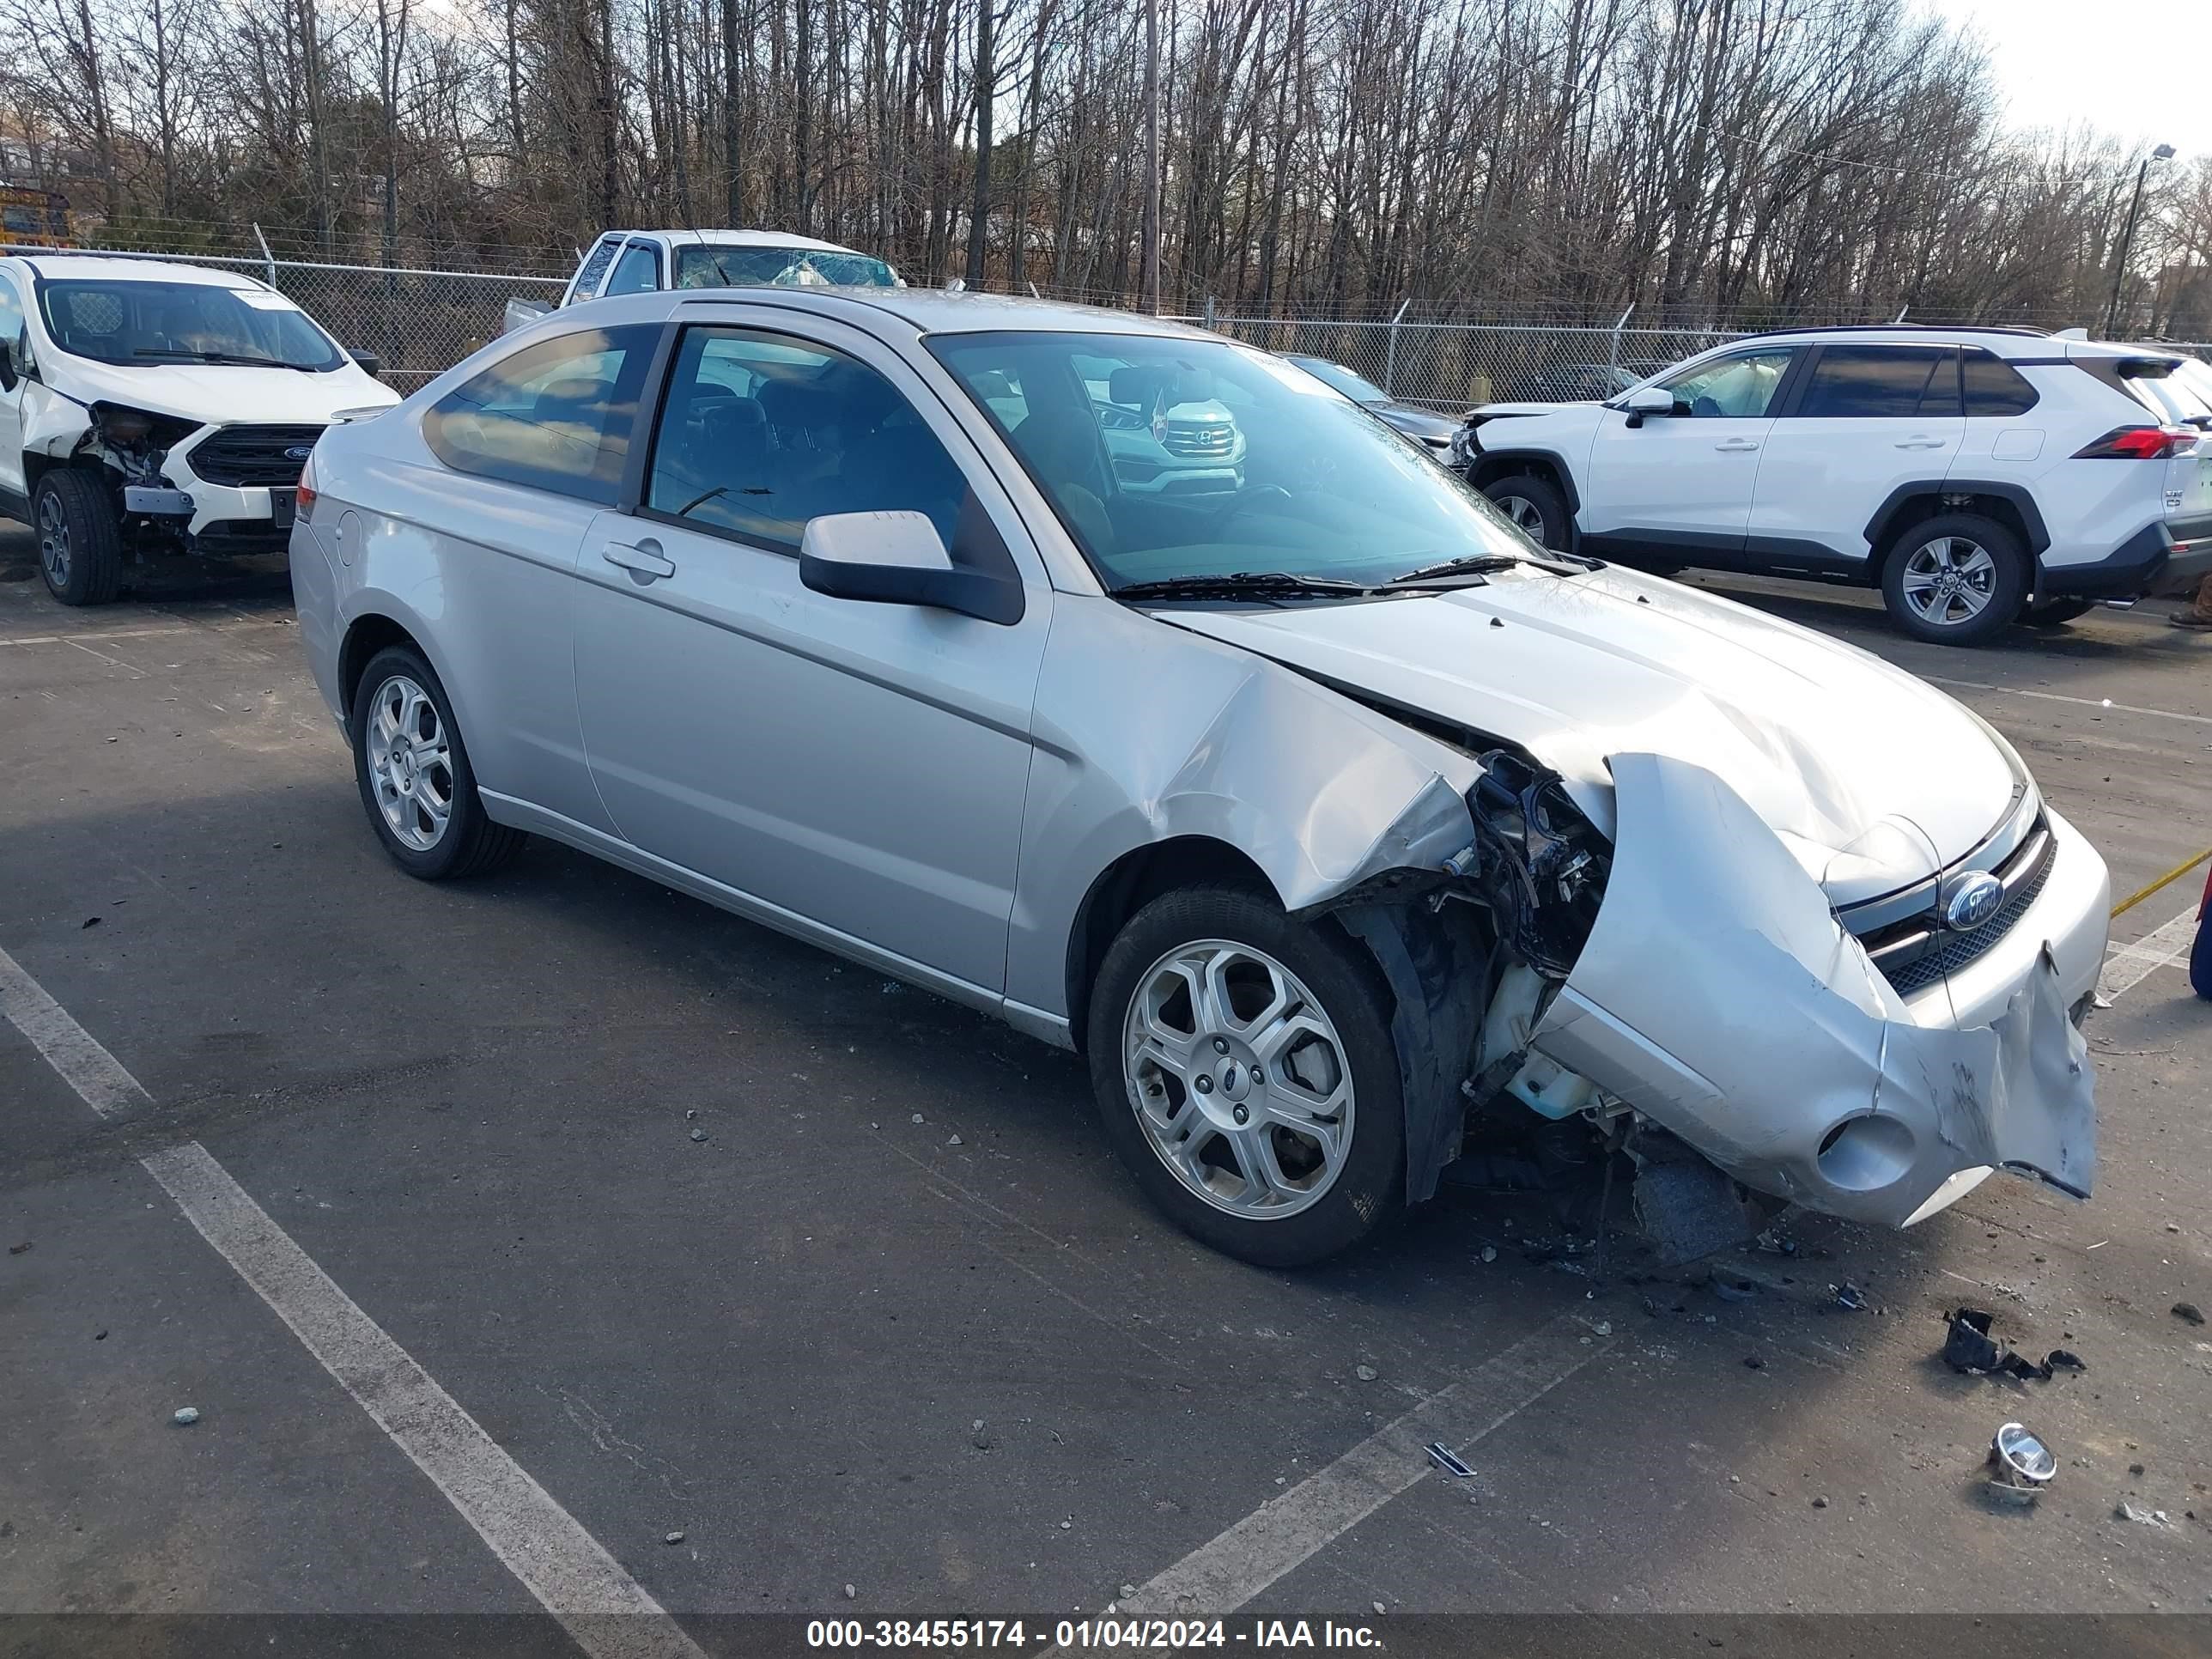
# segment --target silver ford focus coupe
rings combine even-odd
[[[1517,1133],[1632,1178],[1638,1220],[1679,1255],[1741,1238],[1785,1202],[1897,1226],[1931,1215],[2001,1168],[2086,1197],[2095,1164],[2092,1077],[2080,1030],[2106,948],[2106,871],[1996,732],[1950,699],[1860,651],[1716,598],[1531,544],[1423,451],[1314,378],[1259,350],[1128,314],[938,292],[722,289],[611,299],[506,336],[386,412],[331,428],[302,477],[291,563],[308,661],[350,744],[368,820],[397,863],[425,879],[482,873],[543,835],[980,1009],[1085,1056],[1107,1135],[1148,1195],[1191,1234],[1256,1263],[1302,1264],[1342,1249],[1432,1191],[1464,1150]],[[1232,489],[1187,495],[1127,486],[1092,386],[1141,387],[1143,409],[1218,405],[1244,449]]]

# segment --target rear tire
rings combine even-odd
[[[1481,493],[1517,528],[1544,548],[1555,551],[1567,551],[1571,532],[1571,516],[1559,490],[1544,477],[1525,473],[1500,477],[1484,486]]]
[[[1404,1211],[1404,1111],[1400,1064],[1391,1034],[1392,1000],[1371,958],[1335,927],[1290,918],[1269,896],[1236,886],[1203,885],[1169,892],[1139,910],[1107,951],[1089,1001],[1088,1050],[1094,1094],[1107,1139],[1150,1200],[1192,1237],[1248,1262],[1276,1268],[1308,1265],[1344,1250]]]
[[[440,880],[487,873],[510,861],[528,838],[524,831],[493,822],[484,810],[449,702],[437,677],[417,650],[391,646],[373,656],[358,683],[349,717],[357,783],[373,827],[387,852],[404,871],[422,880]]]
[[[1901,632],[1928,643],[1973,646],[1990,640],[2020,617],[2030,587],[2027,556],[2018,538],[2004,526],[1981,514],[1943,514],[1911,526],[1895,540],[1883,566],[1881,592],[1891,617]]]
[[[2030,627],[2045,628],[2059,626],[2082,617],[2096,607],[2098,601],[2089,599],[2063,598],[2048,599],[2027,606],[2020,618],[2022,623]]]
[[[35,492],[33,519],[39,544],[41,571],[50,592],[63,604],[74,606],[97,605],[112,601],[119,586],[123,559],[118,518],[104,482],[71,467],[58,467],[43,476]]]

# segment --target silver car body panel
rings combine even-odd
[[[1594,931],[1538,1022],[1537,1051],[1674,1132],[1750,1186],[1867,1218],[1903,1223],[1956,1198],[1990,1165],[2012,1164],[2085,1190],[2094,1163],[2086,1066],[2065,1016],[2095,985],[2109,895],[2102,861],[2055,813],[2052,874],[1996,947],[1908,998],[1882,982],[1833,910],[1923,882],[1981,846],[2032,787],[2006,744],[1953,701],[1866,653],[1726,601],[1626,572],[1504,572],[1483,584],[1348,604],[1135,608],[1111,599],[1004,441],[921,342],[931,331],[997,329],[1191,333],[1129,316],[975,295],[740,290],[596,301],[591,323],[692,321],[784,329],[860,357],[892,379],[967,474],[1015,561],[1026,603],[1011,628],[946,612],[830,599],[802,586],[793,559],[656,520],[451,471],[428,454],[420,412],[487,360],[571,325],[554,317],[456,367],[387,416],[327,434],[315,457],[320,504],[293,536],[303,644],[335,714],[348,632],[364,618],[406,630],[445,683],[491,813],[1069,1044],[1086,905],[1119,862],[1182,840],[1232,849],[1295,911],[1332,905],[1400,871],[1432,882],[1476,834],[1468,799],[1489,747],[1513,745],[1551,769],[1615,853]],[[1905,1124],[1848,1170],[1820,1146],[1837,1122],[1878,1115]],[[602,556],[612,538],[653,538],[679,574],[647,583]]]

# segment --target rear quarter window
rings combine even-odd
[[[2033,386],[2009,365],[1989,352],[1969,348],[1964,354],[1962,368],[1965,413],[1969,416],[2011,416],[2027,413],[2036,405],[2039,396]]]

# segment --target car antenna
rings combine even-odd
[[[685,227],[703,250],[708,247],[690,212],[689,200],[685,199],[682,204],[684,209]],[[709,266],[715,273],[721,286],[732,286],[726,270],[710,253]]]

